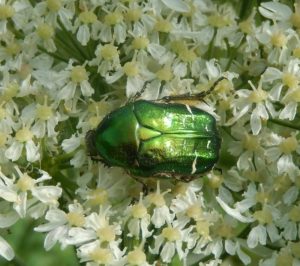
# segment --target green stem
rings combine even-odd
[[[213,54],[214,42],[217,32],[217,28],[214,28],[214,34],[211,41],[209,45],[208,52],[207,51],[208,57],[209,59],[213,57],[212,52]]]
[[[80,44],[78,44],[78,42],[76,38],[71,34],[70,33],[64,26],[62,22],[59,20],[58,19],[58,23],[63,31],[64,32],[65,32],[67,38],[69,38],[70,42],[71,40],[73,44],[77,49],[78,51],[84,59],[88,59],[89,58],[87,54],[86,55]]]
[[[300,125],[298,124],[296,124],[292,122],[288,122],[283,120],[275,119],[269,119],[268,121],[275,124],[285,127],[288,127],[293,129],[300,130]]]
[[[68,63],[68,59],[65,58],[61,56],[56,53],[52,53],[47,51],[46,49],[39,45],[37,45],[37,46],[40,51],[45,53],[58,60],[61,61]]]
[[[69,42],[67,43],[63,40],[59,34],[56,34],[55,41],[55,42],[60,49],[61,47],[61,51],[65,53],[67,57],[72,57],[76,59],[77,61],[82,62],[84,61],[84,58],[77,52],[76,48],[73,47]]]
[[[221,129],[230,136],[233,140],[238,141],[235,137],[233,137],[228,127],[222,126]]]
[[[235,56],[236,56],[239,49],[242,45],[244,42],[246,38],[246,35],[244,35],[243,38],[238,46],[232,49],[231,48],[227,40],[225,40],[226,42],[227,49],[229,57],[228,63],[227,64],[225,68],[225,71],[228,71],[232,63],[235,58]]]

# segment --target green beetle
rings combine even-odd
[[[188,105],[176,103],[170,103],[169,101],[174,100],[191,98],[196,96],[179,95],[181,96],[166,97],[158,101],[153,101],[139,100],[131,102],[107,115],[95,130],[89,131],[86,137],[86,141],[89,153],[93,159],[102,161],[106,166],[116,166],[121,167],[127,170],[129,174],[135,177],[147,177],[174,178],[184,181],[189,181],[202,174],[207,172],[212,169],[218,159],[221,141],[217,128],[215,119],[212,115],[205,111]]]

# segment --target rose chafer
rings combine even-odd
[[[102,161],[106,166],[117,166],[126,169],[128,173],[136,177],[148,177],[175,178],[184,181],[189,181],[198,176],[212,169],[218,159],[221,140],[217,128],[215,119],[212,115],[205,111],[189,105],[176,103],[170,103],[171,100],[185,99],[195,97],[190,95],[181,95],[173,97],[166,97],[161,100],[155,101],[140,100],[131,102],[107,115],[95,130],[89,131],[86,138],[89,152],[93,159]]]

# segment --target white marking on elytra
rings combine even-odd
[[[192,116],[192,120],[194,120],[194,115],[189,105],[185,104],[187,105],[185,105],[188,111]]]
[[[192,164],[192,169],[191,174],[194,174],[197,170],[196,166],[197,162],[197,156],[196,156]]]
[[[211,140],[208,140],[207,143],[207,147],[205,148],[209,149],[211,144]]]

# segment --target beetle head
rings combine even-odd
[[[95,146],[95,130],[91,130],[89,131],[88,131],[85,137],[85,140],[87,148],[87,152],[89,156],[93,159],[95,158],[96,159],[99,155]]]

